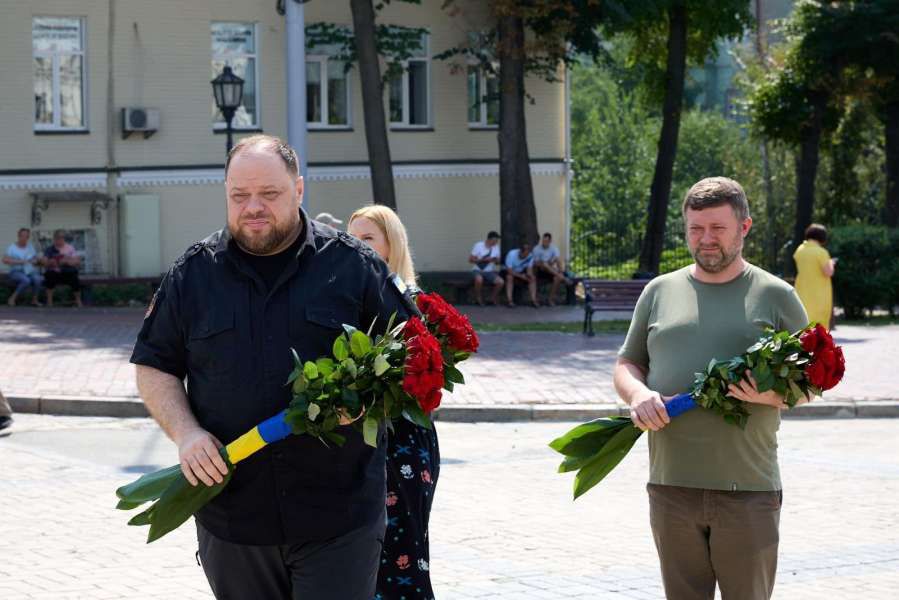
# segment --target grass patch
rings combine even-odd
[[[496,332],[511,331],[540,332],[583,333],[583,322],[535,322],[529,323],[503,324],[499,323],[473,323],[477,332]],[[630,321],[626,320],[609,320],[605,321],[595,320],[593,324],[594,331],[599,334],[623,334],[627,332]]]

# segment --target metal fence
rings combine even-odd
[[[571,262],[569,270],[581,277],[615,280],[627,280],[639,275],[639,258],[644,233],[642,223],[621,223],[608,225],[584,232],[573,232],[571,240]],[[660,265],[660,274],[676,270],[691,263],[692,259],[684,241],[683,224],[680,220],[669,222],[666,228]]]

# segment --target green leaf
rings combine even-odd
[[[709,363],[707,368],[707,372],[710,376],[712,374],[715,368],[716,360],[715,358],[712,358]]]
[[[342,324],[342,326],[347,335],[347,336],[351,337],[357,330],[356,328],[350,325],[346,324]]]
[[[337,361],[341,362],[349,357],[349,351],[346,339],[342,334],[334,341],[332,349],[333,354]]]
[[[371,349],[371,341],[369,337],[360,331],[355,331],[350,338],[350,349],[352,353],[357,359],[365,356]]]
[[[348,374],[354,379],[356,378],[358,373],[357,366],[355,362],[352,358],[347,358],[341,362],[341,365]]]
[[[315,363],[311,361],[307,361],[303,367],[303,372],[306,379],[310,380],[314,380],[318,378],[319,374],[318,369]]]
[[[346,437],[336,432],[332,431],[326,431],[323,435],[334,444],[339,447],[343,446],[346,440]]]
[[[300,394],[305,392],[308,388],[308,382],[304,376],[300,376],[293,381],[292,391],[296,394]]]
[[[354,390],[346,388],[341,388],[341,397],[344,405],[351,414],[357,414],[361,408],[361,402],[358,393]]]
[[[127,524],[133,526],[142,526],[151,525],[153,514],[156,508],[156,502],[144,511],[132,517]]]
[[[574,499],[578,498],[603,480],[620,462],[628,453],[642,433],[639,428],[632,426],[620,429],[602,448],[596,455],[579,470],[575,478],[574,487]]]
[[[403,412],[403,416],[415,424],[427,429],[432,429],[433,426],[429,417],[421,408],[415,400],[407,403]]]
[[[389,363],[383,354],[378,354],[374,362],[374,371],[376,376],[380,376],[391,368]]]
[[[566,456],[591,457],[600,451],[603,445],[623,428],[634,426],[629,417],[616,416],[599,418],[577,426],[551,442],[549,446],[554,450]]]
[[[450,366],[446,366],[444,372],[445,380],[454,383],[463,384],[465,383],[463,374],[457,368]]]
[[[322,377],[326,378],[330,377],[333,372],[335,368],[335,364],[332,359],[323,357],[316,360],[315,363],[318,370]]]
[[[226,460],[229,470],[222,483],[211,486],[207,486],[201,483],[196,486],[191,486],[183,477],[168,488],[154,505],[147,542],[153,542],[184,523],[191,516],[221,492],[230,481],[234,471],[233,465]]]
[[[308,418],[312,421],[315,421],[321,411],[321,407],[315,403],[310,403],[307,409]]]
[[[169,486],[179,477],[183,477],[180,464],[143,475],[135,481],[117,489],[116,494],[122,500],[133,503],[141,503],[158,499]]]
[[[140,506],[145,502],[130,501],[124,500],[120,500],[117,504],[115,508],[119,510],[131,510]]]
[[[366,444],[372,447],[377,447],[378,429],[378,423],[377,419],[371,416],[366,416],[363,423],[363,437]]]
[[[292,357],[293,357],[295,365],[297,368],[301,367],[302,363],[295,349],[291,348]]]

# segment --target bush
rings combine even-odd
[[[829,252],[839,260],[833,280],[835,302],[843,308],[848,319],[864,318],[866,311],[881,307],[892,311],[899,298],[899,231],[877,226],[854,225],[834,228],[830,231]]]

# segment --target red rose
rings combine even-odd
[[[450,349],[461,352],[473,353],[476,352],[479,345],[479,340],[475,331],[466,317],[454,311],[456,314],[449,314],[440,324],[438,329],[439,333],[447,336]]]
[[[836,361],[833,349],[831,348],[826,348],[815,353],[815,360],[822,363],[827,372],[831,372],[834,370]]]
[[[824,390],[829,382],[828,373],[821,362],[812,360],[805,370],[805,374],[811,385]]]
[[[817,338],[817,344],[816,351],[821,351],[825,349],[834,347],[834,343],[832,337],[824,326],[819,323],[815,327],[815,331]]]
[[[442,392],[439,388],[431,391],[426,398],[419,400],[420,405],[422,409],[426,414],[430,414],[434,410],[439,407],[442,396]]]
[[[406,323],[403,330],[403,335],[405,340],[409,340],[423,333],[427,333],[427,329],[418,317],[411,317]]]
[[[804,351],[810,353],[814,352],[818,344],[818,338],[816,330],[817,329],[811,328],[801,335],[800,338],[801,344]]]
[[[429,323],[436,325],[445,319],[451,312],[455,312],[455,309],[444,300],[440,295],[435,293],[429,294],[422,293],[417,296],[416,301],[418,307],[422,312]]]
[[[438,341],[427,329],[418,317],[411,317],[404,328],[404,336],[406,340],[406,359],[403,382],[403,389],[415,399],[426,413],[430,412],[439,405],[441,396],[440,391],[444,384],[442,352]]]

